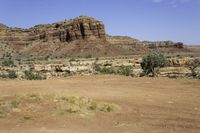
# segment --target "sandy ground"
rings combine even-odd
[[[200,80],[175,79],[161,78],[135,78],[120,76],[99,75],[97,76],[83,76],[69,77],[64,79],[60,79],[41,81],[18,81],[14,80],[6,81],[0,81],[0,95],[2,96],[18,94],[31,93],[51,94],[81,96],[87,96],[99,100],[119,105],[120,109],[110,113],[97,113],[93,115],[86,116],[82,116],[75,114],[60,117],[56,116],[50,116],[47,109],[43,117],[37,119],[24,121],[14,117],[0,119],[0,133],[200,133]]]

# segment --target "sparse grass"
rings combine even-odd
[[[90,109],[92,110],[96,110],[98,105],[97,106],[97,102],[93,101],[92,101],[89,106]]]
[[[18,95],[2,97],[0,99],[0,118],[4,118],[8,115],[11,115],[16,113],[24,120],[31,120],[35,117],[27,114],[32,114],[37,111],[37,115],[40,116],[46,111],[46,113],[61,114],[59,113],[63,114],[63,115],[67,113],[82,114],[90,112],[110,112],[114,111],[115,107],[114,105],[94,100],[87,97],[71,96],[64,96],[46,95],[34,94],[36,93],[32,93],[30,94]]]
[[[114,110],[114,106],[110,104],[103,104],[103,106],[101,106],[100,110],[104,112],[110,112]]]
[[[65,111],[69,113],[76,113],[81,111],[81,107],[77,105],[69,105],[71,106],[66,106],[66,107]]]
[[[19,104],[19,101],[17,99],[13,99],[10,103],[12,107],[13,108],[17,108]]]
[[[70,113],[75,113],[79,112],[84,113],[86,111],[97,111],[110,112],[114,110],[114,105],[100,102],[94,100],[86,97],[78,97],[76,96],[66,97],[65,96],[60,98],[59,97],[58,101],[65,101],[66,105],[64,108],[64,111]]]

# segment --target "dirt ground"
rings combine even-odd
[[[32,93],[65,95],[78,96],[85,96],[110,103],[116,104],[121,108],[112,112],[99,112],[95,114],[86,116],[81,116],[78,114],[71,114],[59,117],[50,115],[49,114],[47,109],[44,113],[43,117],[31,120],[25,120],[18,119],[18,116],[4,118],[0,118],[0,133],[200,133],[200,80],[177,79],[159,78],[134,78],[121,76],[105,75],[100,75],[96,76],[80,76],[70,77],[63,79],[54,79],[43,81],[20,81],[14,80],[4,81],[0,81],[0,94],[1,96]]]

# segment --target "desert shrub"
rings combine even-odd
[[[2,66],[6,66],[9,67],[14,66],[14,61],[11,59],[4,59],[2,63]]]
[[[93,101],[90,103],[89,109],[91,110],[95,110],[99,107],[98,106],[97,102]]]
[[[0,78],[1,78],[8,79],[6,78],[14,79],[18,77],[15,71],[14,70],[10,70],[9,72],[8,70],[8,74],[0,74]]]
[[[103,104],[103,105],[100,109],[101,111],[106,112],[110,112],[114,110],[114,106],[110,104]]]
[[[72,76],[73,74],[73,73],[69,71],[65,71],[63,74],[63,78],[64,77]]]
[[[12,107],[13,108],[17,108],[19,104],[19,101],[15,99],[10,102],[10,103]]]
[[[24,71],[25,77],[24,78],[28,80],[42,80],[47,78],[41,76],[40,74],[36,73],[36,74],[31,71]]]
[[[15,71],[13,70],[12,70],[8,72],[8,78],[13,79],[17,78],[18,77]]]
[[[69,61],[69,62],[76,61],[76,59],[75,58],[71,58]]]
[[[101,67],[98,65],[96,66],[95,67],[95,71],[99,72],[103,74],[117,74],[121,75],[130,76],[132,73],[132,67],[130,66],[120,66],[120,67],[115,69],[112,67]]]
[[[95,68],[95,71],[105,74],[111,74],[115,73],[114,69],[111,67],[101,67],[97,65]]]
[[[132,74],[132,67],[130,66],[120,66],[120,67],[117,72],[117,73],[122,75],[129,76]]]
[[[101,67],[98,65],[95,66],[95,71],[100,72],[101,71]]]
[[[150,53],[144,56],[143,57],[142,61],[141,66],[145,75],[153,74],[152,75],[153,77],[156,76],[156,72],[155,68],[157,68],[157,71],[160,67],[164,67],[165,66],[167,62],[165,56],[163,54],[155,53]]]

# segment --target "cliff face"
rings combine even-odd
[[[54,40],[62,42],[71,42],[75,40],[81,40],[79,39],[86,40],[90,40],[100,39],[105,40],[105,31],[103,23],[92,18],[86,17],[79,17],[77,18],[69,21],[65,21],[57,23],[45,25],[38,25],[32,28],[28,29],[9,28],[3,25],[0,25],[0,40],[3,42],[14,46],[18,46],[18,48],[23,48],[23,46],[26,46],[36,41],[41,41],[46,42]]]
[[[30,30],[35,33],[35,38],[32,39],[42,39],[46,41],[50,40],[54,40],[56,39],[61,41],[62,42],[70,42],[75,40],[84,39],[82,40],[91,39],[101,39],[105,40],[105,32],[104,25],[103,23],[92,18],[86,17],[80,17],[73,19],[73,20],[55,23],[50,25],[39,25],[32,28]]]

